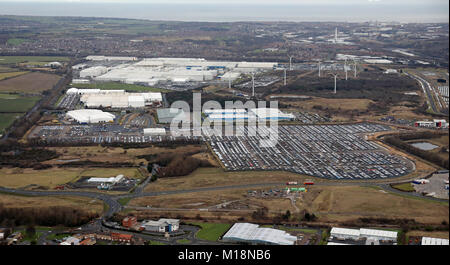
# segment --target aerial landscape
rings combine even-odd
[[[278,6],[271,15],[245,17],[245,10],[214,19],[186,3],[196,13],[189,17],[181,11],[166,15],[168,6],[157,7],[166,18],[154,11],[146,17],[141,13],[129,15],[134,9],[125,9],[120,16],[120,3],[101,0],[84,13],[88,0],[80,3],[49,1],[39,6],[39,1],[20,2],[0,1],[0,245],[212,245],[216,246],[287,245],[449,245],[449,42],[448,1],[429,1],[445,9],[436,15],[431,7],[409,11],[410,17],[374,18],[362,12],[353,19],[298,13],[286,11],[287,18],[275,16],[285,10]],[[111,4],[109,13],[92,10]],[[135,8],[148,6],[137,2]],[[68,11],[58,12],[65,4]],[[256,1],[248,0],[248,5],[256,5]],[[233,7],[224,6],[224,14]],[[365,1],[376,6],[378,1]]]

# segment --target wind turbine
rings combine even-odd
[[[287,82],[287,77],[286,68],[284,68],[284,86],[286,86]]]
[[[357,74],[357,65],[355,60],[353,57],[354,67],[354,78],[356,78]]]
[[[336,26],[335,31],[335,44],[339,43],[338,42],[338,31]]]
[[[252,79],[252,97],[256,96],[255,95],[254,89],[255,89],[254,77],[254,73],[253,72],[251,73]]]
[[[345,80],[348,80],[347,67],[347,57],[345,57],[344,72],[345,70]]]
[[[289,56],[289,67],[290,71],[294,70],[292,68],[292,60],[293,56]]]
[[[318,76],[320,79],[321,75],[321,63],[319,60],[318,65]]]
[[[338,74],[336,70],[336,66],[334,65],[333,69],[336,71],[332,73],[328,73],[333,76],[334,76],[334,94],[338,93],[337,92],[337,78]]]

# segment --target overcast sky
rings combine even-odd
[[[132,3],[130,2],[139,3],[184,3],[186,4],[193,3],[212,4],[210,3],[231,4],[229,3],[236,4],[236,3],[243,4],[294,4],[298,5],[305,4],[312,4],[316,5],[320,4],[345,5],[361,4],[366,5],[380,4],[389,5],[403,5],[401,4],[409,5],[413,4],[426,5],[448,5],[448,0],[225,0],[227,1],[221,0],[13,0],[0,0],[0,2],[57,2],[61,3],[70,2],[78,2],[87,3],[91,2],[114,3]]]

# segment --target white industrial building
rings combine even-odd
[[[227,72],[220,77],[221,80],[224,81],[230,81],[232,82],[239,78],[241,75],[241,73],[237,72],[233,72],[229,71],[231,72]]]
[[[249,110],[256,115],[259,120],[293,120],[296,118],[293,114],[281,112],[278,108],[257,108],[253,109]]]
[[[365,239],[369,241],[389,241],[396,242],[398,234],[397,232],[384,230],[370,229],[361,228],[359,229],[353,229],[333,227],[330,233],[330,239],[346,240],[350,239],[351,240],[358,240]]]
[[[227,232],[222,238],[223,241],[238,242],[257,244],[289,245],[294,245],[297,240],[297,236],[293,236],[282,230],[275,229],[271,228],[260,228],[259,225],[248,223],[235,223]]]
[[[88,84],[91,82],[87,79],[72,79],[72,84]]]
[[[81,95],[80,101],[87,107],[90,108],[108,107],[113,108],[142,108],[148,105],[151,105],[155,103],[160,103],[162,100],[162,94],[158,92],[138,93],[129,93],[124,90],[111,90],[91,89],[87,89],[69,88],[66,93],[69,94],[77,94]]]
[[[278,63],[270,62],[238,62],[216,61],[208,61],[202,58],[147,58],[137,62],[137,58],[131,57],[116,57],[94,56],[89,56],[85,59],[93,61],[127,61],[121,64],[107,68],[106,67],[98,66],[88,68],[80,70],[80,78],[85,78],[90,77],[97,81],[104,81],[121,82],[129,84],[145,84],[150,86],[155,85],[160,82],[167,82],[182,83],[194,81],[196,82],[209,81],[214,79],[220,75],[222,80],[232,81],[238,78],[243,73],[255,72],[275,69]]]
[[[118,92],[113,93],[95,93],[85,94],[79,99],[89,108],[105,107],[116,108],[142,108],[148,105],[152,105],[154,103],[158,103],[162,101],[162,97],[160,93],[138,93]]]
[[[115,118],[113,114],[96,109],[79,109],[81,110],[76,110],[68,111],[66,115],[67,118],[72,119],[80,123],[94,123],[113,122]]]
[[[145,231],[160,232],[174,232],[179,230],[180,220],[178,219],[166,219],[162,218],[157,221],[153,221],[151,220],[147,221],[143,221],[141,227],[143,227]]]
[[[436,238],[426,237],[422,237],[421,245],[449,245],[449,240],[447,239]]]
[[[143,131],[145,136],[162,136],[166,135],[166,129],[164,128],[144,128]]]
[[[244,109],[207,109],[203,111],[206,115],[217,114],[244,114],[248,112]]]
[[[120,174],[115,177],[105,178],[98,178],[92,177],[94,178],[90,178],[86,181],[89,183],[102,184],[102,183],[107,184],[112,184],[112,185],[116,184],[120,182],[124,179],[124,175]]]
[[[108,68],[103,66],[96,66],[88,68],[87,68],[80,71],[80,78],[93,78],[97,76],[99,76],[108,72]]]
[[[384,59],[365,59],[364,62],[371,64],[389,64],[394,63],[390,60]]]
[[[85,59],[89,61],[137,61],[137,57],[129,57],[111,56],[104,56],[90,55],[92,56],[87,56]]]

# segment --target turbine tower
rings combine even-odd
[[[254,73],[253,72],[251,73],[252,79],[252,97],[256,96],[255,95],[254,89],[255,89],[254,77]]]
[[[357,65],[355,60],[353,57],[354,67],[354,78],[356,78],[357,74]]]
[[[334,94],[338,93],[337,92],[337,78],[338,74],[337,73],[333,73],[330,75],[334,76]]]
[[[347,67],[347,56],[345,59],[344,69],[345,73],[345,80],[348,80]]]
[[[284,68],[284,86],[286,86],[287,82],[287,77],[286,68]]]
[[[321,75],[321,63],[319,60],[318,65],[318,76],[320,79]]]
[[[293,70],[292,67],[292,60],[293,56],[289,56],[289,70],[292,71]]]
[[[330,73],[328,73],[334,77],[334,94],[338,93],[337,92],[337,75],[338,77],[337,66],[335,65],[333,65],[333,68],[334,72]]]
[[[335,31],[335,43],[339,42],[338,41],[338,31],[336,26]]]

